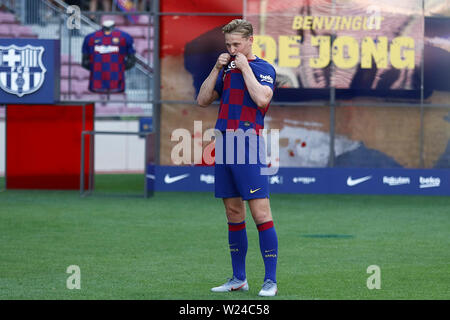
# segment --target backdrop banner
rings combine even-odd
[[[365,168],[279,168],[277,173],[268,177],[270,185],[270,193],[324,194],[381,194],[416,195],[450,195],[450,170],[426,169],[397,169]],[[170,166],[159,166],[155,168],[149,166],[148,170],[152,171],[152,175],[147,175],[147,179],[155,180],[155,191],[179,191],[190,192],[195,191],[214,192],[214,167]]]

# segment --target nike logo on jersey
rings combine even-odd
[[[164,178],[164,182],[167,184],[170,184],[176,182],[185,178],[189,176],[189,174],[185,174],[177,176],[171,177],[170,178],[169,174],[166,174]]]
[[[253,190],[254,189],[250,189],[250,193],[252,194],[260,190],[262,188],[260,188]]]
[[[352,179],[352,178],[350,175],[347,180],[347,185],[350,186],[354,186],[364,182],[371,179],[372,177],[373,176],[368,176],[356,179]]]

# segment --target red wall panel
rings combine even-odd
[[[81,131],[94,129],[94,105],[85,105],[85,120],[83,129],[83,107],[79,105],[8,105],[6,109],[6,189],[80,189],[80,181]],[[86,136],[85,153],[85,181],[87,181],[89,157],[88,153],[89,142]]]
[[[204,0],[178,1],[180,0],[169,0],[161,2],[161,12],[174,12],[191,13],[195,12],[204,13],[239,13],[239,16],[176,16],[170,15],[161,17],[161,30],[160,37],[161,41],[160,48],[160,57],[165,57],[169,55],[173,56],[182,55],[186,44],[201,35],[219,26],[223,26],[232,20],[238,18],[242,18],[243,6],[243,0],[222,0],[218,1]]]
[[[198,12],[231,13],[239,13],[243,11],[243,0],[218,0],[214,1],[208,0],[192,0],[188,1],[170,0],[161,1],[161,12]]]

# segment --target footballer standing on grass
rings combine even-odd
[[[253,28],[250,22],[236,18],[222,28],[228,53],[222,53],[218,58],[215,65],[201,87],[197,99],[199,106],[206,107],[219,98],[221,99],[216,127],[215,197],[223,199],[228,223],[228,237],[233,275],[225,284],[211,289],[213,292],[246,291],[250,288],[247,282],[245,263],[248,244],[246,229],[246,210],[245,201],[247,201],[254,221],[258,229],[260,249],[265,267],[265,276],[259,296],[275,296],[277,292],[276,271],[278,252],[278,241],[270,208],[268,175],[262,174],[263,168],[268,166],[265,160],[265,144],[260,132],[264,127],[264,118],[273,95],[276,73],[272,65],[252,53],[253,35]],[[245,137],[241,147],[236,146],[239,134]],[[260,156],[256,162],[250,160],[255,152]],[[245,162],[235,160],[245,158]],[[231,131],[235,135],[228,135]]]

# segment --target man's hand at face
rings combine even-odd
[[[244,54],[240,53],[237,53],[235,59],[235,61],[236,67],[242,71],[246,69],[249,65],[247,58]]]
[[[231,58],[230,54],[226,53],[222,53],[218,58],[216,63],[215,68],[219,69],[219,70],[224,67],[224,66],[228,64],[228,63]]]

